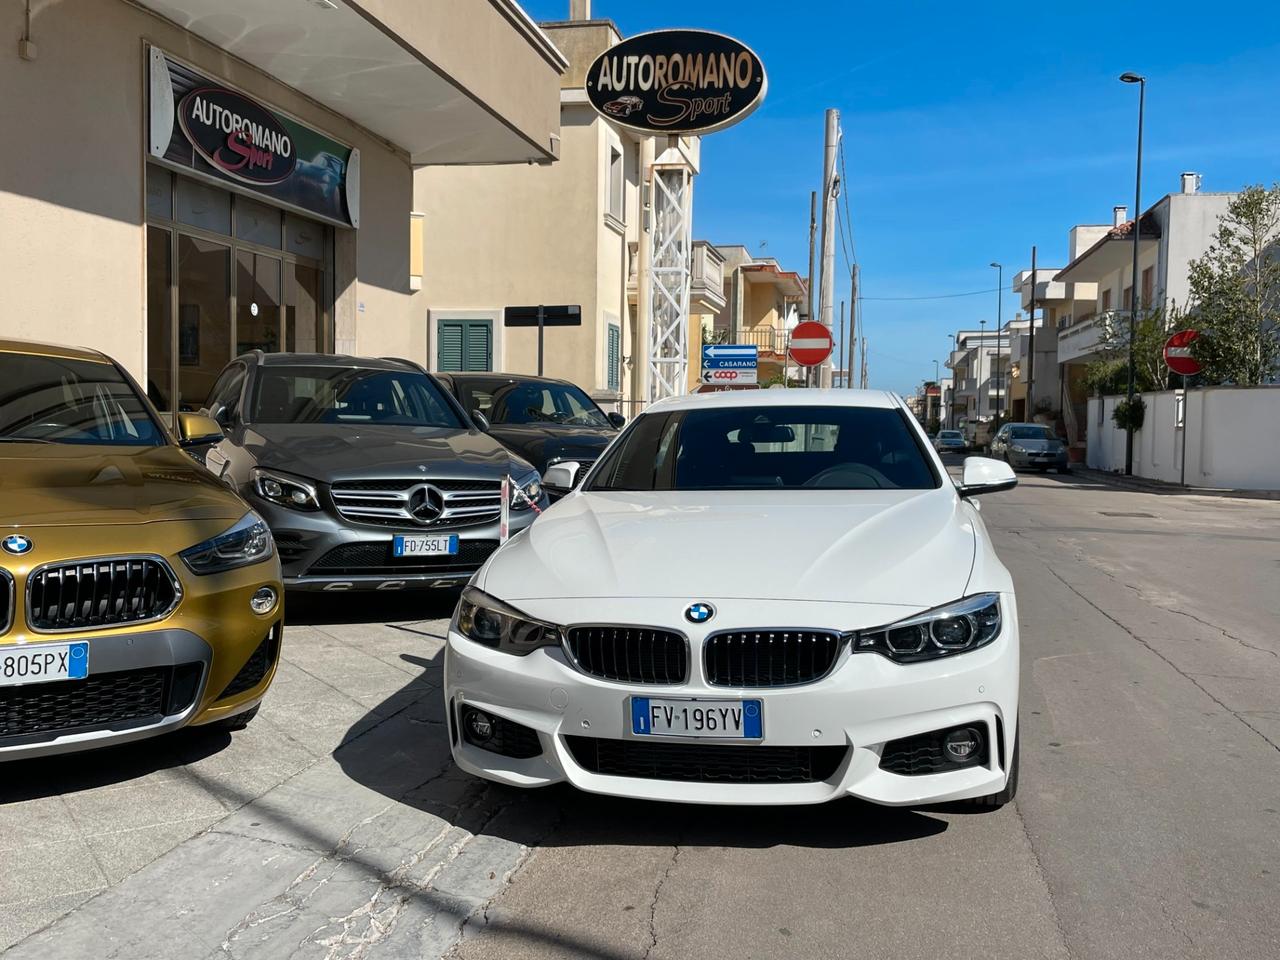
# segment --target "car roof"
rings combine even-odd
[[[98,351],[85,348],[6,338],[0,338],[0,353],[9,353],[65,359],[71,359],[108,364],[112,362],[108,356]]]
[[[467,372],[450,372],[446,375],[455,381],[461,383],[465,383],[469,381],[491,381],[545,383],[565,384],[569,382],[562,379],[528,374],[518,374],[488,371],[469,371]]]
[[[269,353],[255,351],[237,358],[265,367],[280,366],[320,366],[362,369],[410,371],[419,372],[419,368],[410,361],[396,358],[374,358],[343,355],[308,353]]]
[[[793,388],[787,389],[744,390],[723,391],[709,394],[694,394],[660,400],[646,408],[645,412],[713,408],[761,408],[787,406],[839,406],[890,409],[900,408],[901,403],[892,392],[873,390]]]

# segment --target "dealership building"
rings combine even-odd
[[[552,163],[558,156],[561,76],[568,63],[514,0],[79,0],[75,4],[8,3],[0,11],[0,119],[6,138],[0,169],[0,335],[93,347],[118,358],[165,412],[202,407],[217,374],[232,357],[254,348],[399,356],[429,362],[423,254],[431,224],[415,209],[415,170],[435,165]]]

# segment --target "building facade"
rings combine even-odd
[[[0,264],[0,334],[93,347],[117,357],[166,412],[201,407],[221,366],[246,349],[290,350],[402,356],[427,362],[426,300],[421,287],[421,218],[415,217],[415,171],[429,165],[552,163],[560,136],[559,79],[568,62],[513,0],[350,0],[281,4],[234,0],[81,0],[71,5],[38,5],[31,11],[30,46],[0,54],[0,123],[13,132],[0,173]],[[0,10],[0,25],[10,37],[24,32],[21,3]]]
[[[807,285],[804,278],[794,271],[784,270],[775,258],[752,256],[743,245],[719,245],[718,249],[723,257],[723,302],[712,321],[712,335],[718,342],[755,345],[758,351],[758,380],[761,386],[783,382],[784,376],[796,384],[802,380],[802,369],[787,361],[787,348],[790,331],[807,316]]]

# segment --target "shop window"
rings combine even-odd
[[[235,205],[235,236],[240,239],[276,249],[281,248],[281,228],[282,210],[243,197],[237,197]]]
[[[286,266],[293,275],[293,283],[289,285],[285,310],[285,350],[289,352],[309,353],[320,352],[322,348],[322,331],[321,327],[322,309],[322,271],[304,264],[296,263]]]
[[[177,410],[192,411],[204,407],[215,379],[232,357],[230,305],[230,250],[228,246],[193,236],[180,235],[178,241],[178,304],[177,329],[178,375]]]
[[[285,213],[286,248],[290,253],[318,260],[323,260],[325,228],[320,224],[295,215]]]
[[[173,411],[172,353],[171,254],[171,232],[163,228],[147,226],[147,367],[145,388],[149,399],[159,411]]]
[[[169,220],[173,218],[173,176],[168,170],[149,164],[146,167],[146,208],[148,216]]]
[[[440,320],[437,326],[437,370],[441,372],[457,372],[488,371],[492,369],[492,326],[489,320]]]
[[[225,191],[185,177],[178,177],[175,192],[175,219],[189,225],[225,235],[231,235],[231,195]]]
[[[268,353],[281,352],[280,307],[281,262],[278,257],[259,254],[240,248],[236,254],[237,273],[236,278],[236,323],[237,355],[253,350],[262,350]]]

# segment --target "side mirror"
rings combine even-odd
[[[482,412],[477,409],[472,411],[471,416],[477,427],[483,432],[489,432],[491,428],[490,422],[486,416]]]
[[[608,421],[616,428],[620,429],[625,425],[626,421],[625,416],[618,412],[611,412],[607,414]]]
[[[958,488],[960,497],[969,497],[1012,489],[1017,485],[1017,478],[1011,466],[1001,461],[983,457],[967,457],[963,462],[962,481]]]
[[[549,489],[562,493],[566,493],[572,490],[578,483],[581,470],[581,464],[575,461],[566,461],[552,465],[548,468],[543,477],[543,485]]]
[[[178,414],[178,430],[180,446],[185,448],[208,445],[218,443],[225,437],[220,425],[212,418],[203,414],[183,412]]]

